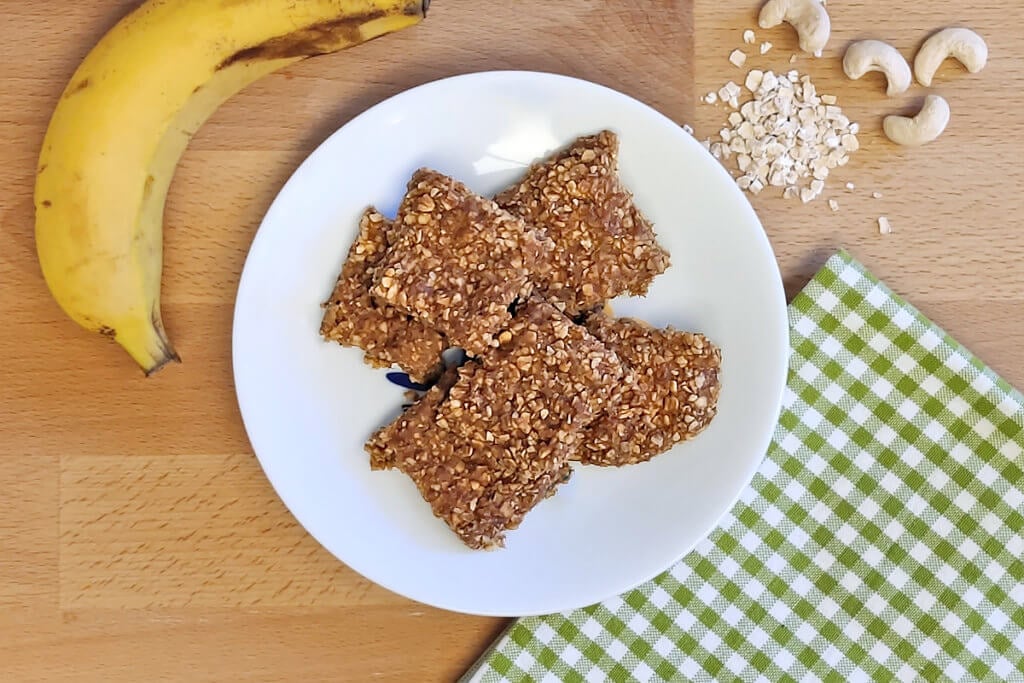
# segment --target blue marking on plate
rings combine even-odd
[[[402,372],[388,372],[386,375],[387,379],[394,384],[403,388],[418,391],[427,391],[431,385],[426,385],[413,382],[407,374]]]

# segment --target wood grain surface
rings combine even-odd
[[[724,125],[724,109],[700,104],[700,95],[755,68],[787,69],[797,41],[786,27],[756,33],[776,46],[738,70],[726,60],[745,28],[756,26],[757,0],[646,0],[634,2],[436,0],[425,24],[344,53],[310,60],[264,79],[229,101],[195,137],[174,179],[167,210],[164,319],[185,362],[145,380],[121,349],[77,328],[52,302],[33,253],[33,170],[49,115],[72,70],[101,34],[137,3],[130,0],[0,2],[0,156],[0,544],[0,680],[150,681],[453,680],[504,626],[504,621],[447,613],[410,602],[368,582],[329,556],[301,529],[275,496],[250,451],[234,400],[229,355],[233,300],[243,260],[262,215],[292,170],[330,133],[367,107],[405,89],[442,76],[489,69],[537,69],[585,77],[637,97],[706,138]],[[1017,0],[893,2],[830,1],[833,35],[824,59],[799,58],[795,63],[863,125],[862,149],[830,182],[826,194],[841,204],[834,214],[823,200],[804,205],[765,194],[752,199],[775,247],[789,293],[795,292],[836,248],[843,246],[1017,386],[1024,384],[1024,262],[1024,71],[1024,5]],[[990,65],[976,76],[947,61],[933,89],[948,98],[954,115],[945,135],[927,147],[905,151],[884,140],[878,129],[885,113],[913,110],[926,92],[918,86],[897,99],[886,99],[880,74],[851,83],[842,75],[839,56],[851,39],[871,37],[893,42],[908,58],[931,30],[954,23],[974,27],[989,41]],[[897,232],[883,238],[874,221],[888,215]]]

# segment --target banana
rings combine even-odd
[[[41,150],[35,188],[36,246],[43,275],[57,303],[80,325],[116,340],[148,375],[169,362],[180,360],[164,330],[160,310],[163,217],[166,194],[180,158],[193,134],[224,101],[258,78],[307,57],[334,52],[417,23],[424,17],[430,0],[147,0],[110,30],[89,53],[71,78],[53,113]]]

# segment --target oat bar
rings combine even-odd
[[[612,318],[598,312],[587,319],[586,328],[598,339],[615,352],[629,368],[607,412],[587,427],[583,446],[573,458],[589,464],[616,466],[645,461],[668,450],[678,442],[694,437],[709,425],[716,413],[719,390],[720,350],[703,335],[669,329],[659,330],[637,320]]]
[[[623,186],[618,175],[618,137],[609,130],[596,135],[581,137],[565,150],[531,168],[520,182],[499,194],[496,199],[499,205],[533,225],[543,226],[556,245],[548,277],[538,284],[547,299],[561,303],[570,314],[582,312],[622,294],[644,295],[655,276],[665,271],[669,264],[669,254],[657,242],[652,225],[635,206],[631,193]]]
[[[358,236],[351,246],[333,292],[326,303],[320,331],[322,336],[346,346],[363,348],[366,362],[376,367],[400,366],[415,382],[427,382],[437,376],[443,368],[441,354],[445,346],[443,336],[429,326],[390,306],[373,300],[369,292],[375,272],[393,235],[394,226],[373,208],[368,208],[361,217]]]
[[[432,170],[420,169],[411,179],[396,218],[402,227],[376,272],[371,293],[380,300],[416,317],[446,335],[453,345],[461,347],[470,355],[475,356],[498,344],[496,336],[511,321],[509,306],[532,291],[531,274],[542,272],[554,246],[541,230],[528,226],[520,219],[503,210],[493,201],[475,194],[460,182]]]
[[[610,395],[622,376],[623,369],[617,355],[549,303],[532,300],[519,307],[510,327],[499,334],[500,347],[460,367],[458,380],[438,410],[438,424],[459,436],[495,443],[540,442],[558,438],[566,440],[604,411]]]
[[[389,469],[396,466],[398,458],[398,451],[408,448],[415,450],[423,450],[427,441],[436,441],[445,436],[435,424],[438,407],[447,397],[451,387],[458,378],[457,368],[452,367],[445,370],[434,385],[391,423],[373,434],[365,447],[370,456],[370,465],[372,470]],[[397,435],[401,435],[400,439],[394,440]]]
[[[568,478],[570,471],[566,461],[573,447],[557,440],[545,443],[514,443],[502,445],[458,437],[435,424],[437,406],[444,398],[456,375],[449,371],[427,394],[392,423],[375,433],[366,445],[374,469],[397,468],[411,478],[435,515],[446,523],[468,547],[475,549],[503,548],[505,531],[517,528],[527,513],[543,500],[553,494],[558,485]]]

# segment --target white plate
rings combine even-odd
[[[528,72],[487,72],[451,78],[412,89],[375,106],[337,131],[300,166],[271,206],[254,241],[241,278],[234,319],[233,360],[239,406],[256,455],[280,497],[302,525],[337,558],[371,580],[414,600],[455,611],[502,616],[546,613],[580,607],[625,591],[665,570],[708,534],[749,482],[764,455],[778,417],[788,357],[787,317],[780,275],[770,244],[751,206],[719,163],[675,123],[638,101],[598,85],[561,76]],[[359,213],[370,203],[393,216],[410,174],[426,165],[465,181],[476,192],[490,195],[517,178],[529,163],[580,136],[604,128],[616,131],[621,139],[621,174],[671,254],[672,266],[655,281],[647,298],[614,301],[615,313],[639,316],[655,325],[702,331],[723,348],[720,412],[707,432],[648,463],[624,468],[578,467],[570,482],[532,511],[518,530],[508,533],[506,549],[492,552],[470,551],[431,512],[410,481],[398,471],[371,472],[362,446],[370,433],[399,413],[404,391],[362,362],[360,351],[325,342],[318,336],[322,301],[327,298],[356,229]]]

